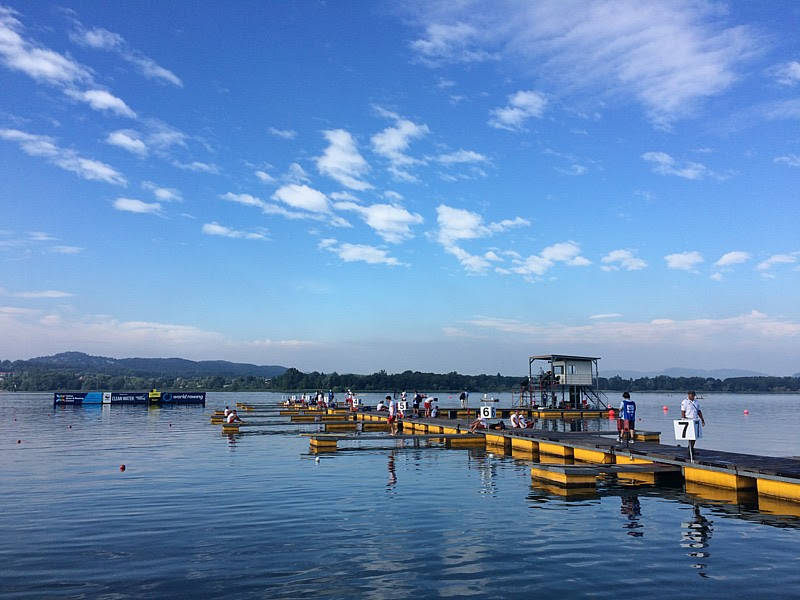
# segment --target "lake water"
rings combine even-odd
[[[691,595],[704,598],[800,598],[800,506],[781,505],[762,513],[754,503],[731,504],[694,497],[680,488],[629,487],[608,479],[592,496],[567,499],[530,481],[530,463],[477,450],[450,450],[421,442],[417,448],[387,440],[315,458],[293,425],[228,437],[207,421],[212,410],[240,401],[272,402],[280,395],[209,393],[207,407],[148,408],[127,406],[52,409],[52,394],[0,394],[3,423],[0,435],[0,598],[259,598],[594,597],[668,598]],[[698,446],[781,456],[800,455],[800,396],[710,395],[701,401],[708,425]],[[663,431],[662,441],[669,442],[682,394],[635,394],[643,429]],[[457,403],[440,395],[442,406]]]

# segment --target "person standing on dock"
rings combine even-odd
[[[395,400],[390,395],[386,395],[386,399],[388,402],[388,416],[387,420],[390,426],[391,430],[391,435],[396,435],[398,430],[397,419],[397,404]]]
[[[625,441],[629,443],[634,443],[635,418],[636,408],[635,402],[630,399],[630,393],[626,391],[622,395],[622,400],[619,407],[618,430],[618,442]]]
[[[462,410],[463,409],[468,409],[468,401],[469,395],[468,391],[464,390],[459,396]]]
[[[696,399],[696,395],[694,391],[689,391],[686,398],[681,402],[681,418],[696,421],[699,419],[703,428],[705,425],[704,418],[699,404]],[[694,452],[695,440],[688,440],[690,451]]]

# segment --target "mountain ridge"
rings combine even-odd
[[[69,351],[47,356],[35,357],[27,360],[11,361],[11,365],[16,369],[28,367],[32,368],[78,370],[90,370],[96,373],[114,375],[174,376],[181,377],[214,376],[240,377],[244,376],[273,377],[283,374],[288,368],[278,365],[258,365],[247,363],[237,363],[219,360],[197,361],[181,358],[156,358],[136,357],[120,359],[93,355],[76,351]]]

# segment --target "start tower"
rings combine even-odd
[[[566,409],[607,409],[607,397],[598,388],[598,357],[551,354],[529,356],[529,375],[521,382],[519,390],[514,392],[512,396],[515,407],[525,408]]]

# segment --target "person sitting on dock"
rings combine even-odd
[[[520,416],[517,411],[512,411],[509,418],[510,419],[510,423],[512,428],[519,428],[520,426]]]
[[[229,424],[237,422],[242,422],[241,418],[238,415],[236,410],[234,409],[228,415],[226,421]]]
[[[432,401],[431,414],[430,413],[431,418],[438,418],[439,414],[438,399],[438,397],[434,397]]]
[[[478,416],[470,425],[469,430],[470,433],[476,433],[477,430],[484,430],[488,429],[488,424],[486,420]]]
[[[382,398],[378,403],[376,407],[377,412],[378,411],[384,411],[388,410],[388,406],[387,405]]]
[[[231,411],[227,405],[224,410],[224,416],[227,418]]]
[[[533,423],[532,421],[528,421],[524,415],[525,414],[519,413],[519,418],[518,416],[519,423],[519,427],[522,428],[531,428],[533,427]]]
[[[497,430],[505,430],[506,428],[505,423],[501,420],[497,421],[499,422],[490,425],[488,429]]]

